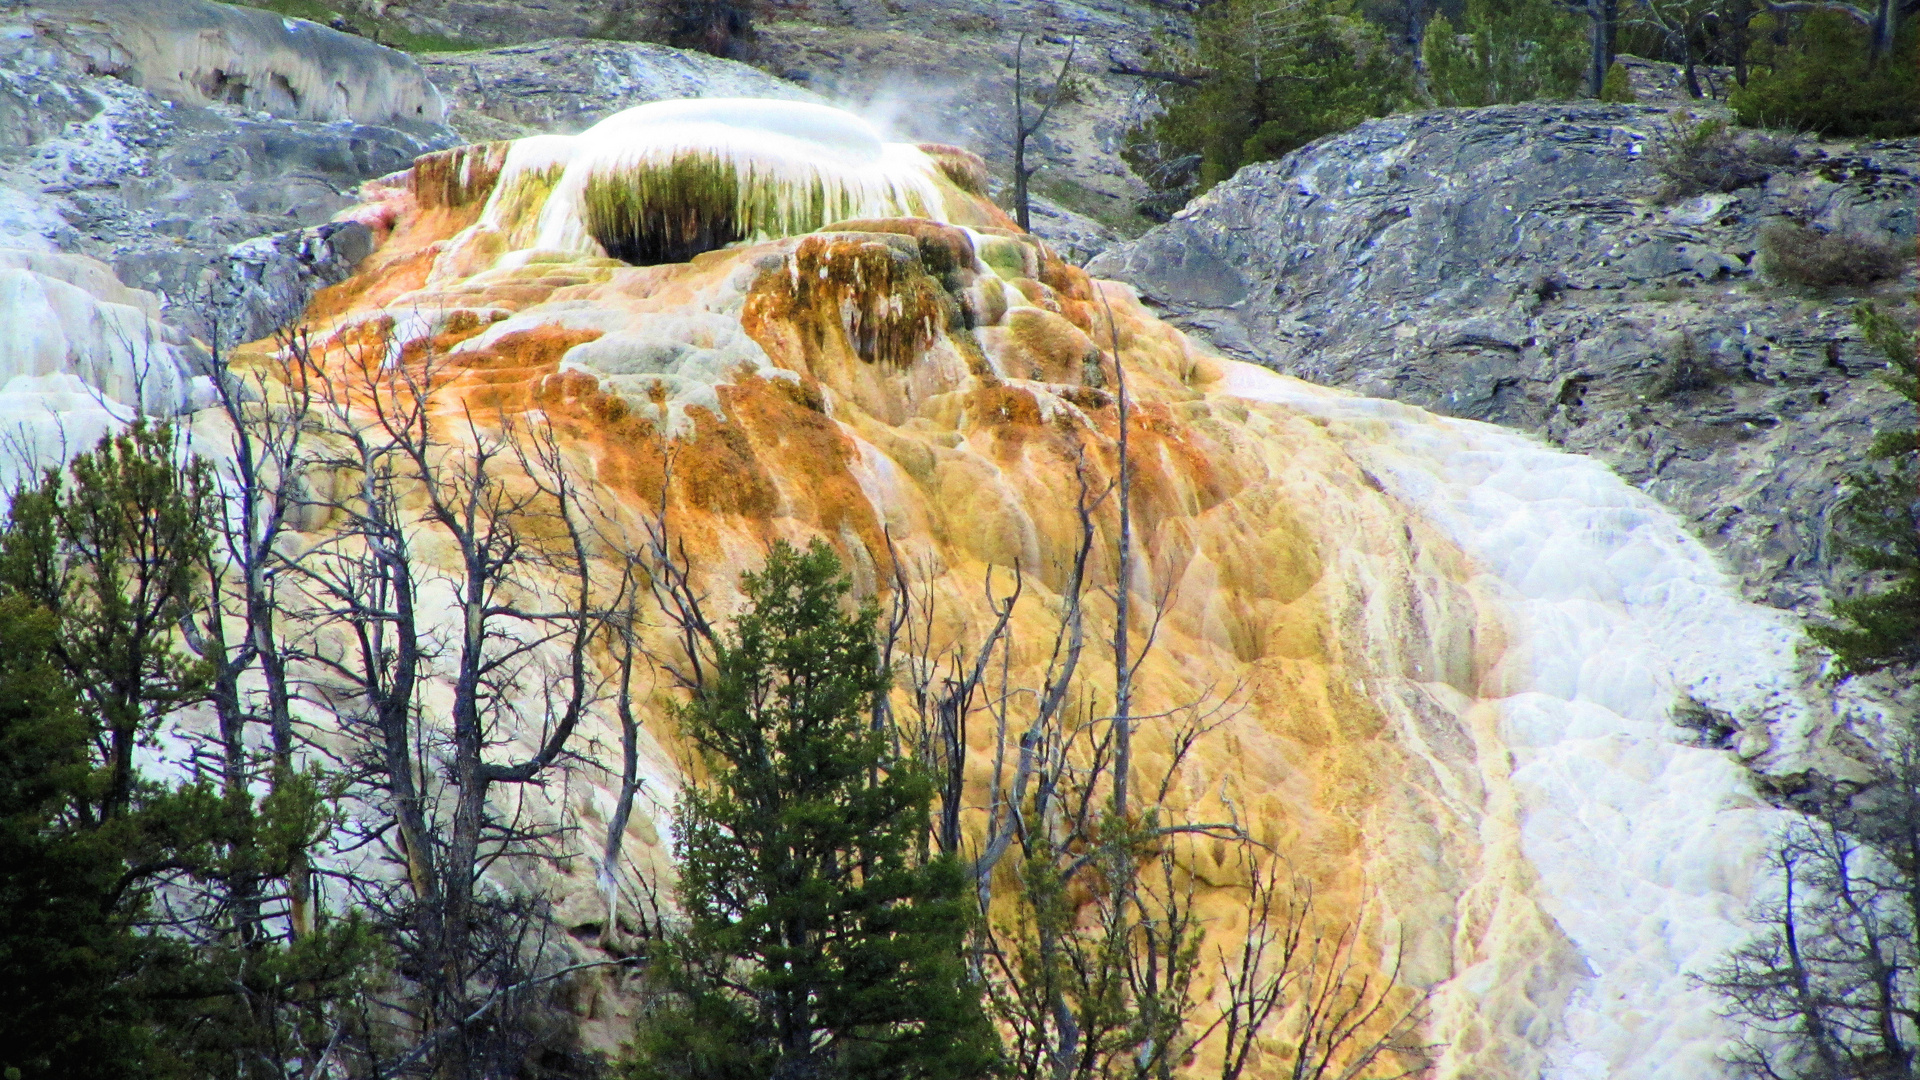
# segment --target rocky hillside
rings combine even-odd
[[[412,58],[355,37],[253,10],[193,0],[154,0],[104,13],[99,5],[75,0],[36,0],[3,8],[7,32],[0,36],[0,246],[79,253],[108,263],[124,283],[166,297],[172,318],[207,332],[191,311],[218,280],[220,294],[235,300],[229,336],[251,339],[300,309],[312,274],[336,280],[371,249],[366,231],[326,226],[331,216],[352,203],[362,180],[407,167],[417,155],[461,141],[443,122],[444,101]],[[313,225],[316,233],[259,239]]]
[[[1092,271],[1133,282],[1156,307],[1229,352],[1311,380],[1538,434],[1554,445],[1595,456],[1676,510],[1741,572],[1751,597],[1806,612],[1824,595],[1836,570],[1826,537],[1839,479],[1861,460],[1871,432],[1899,419],[1897,400],[1875,377],[1885,363],[1863,346],[1851,320],[1854,306],[1870,300],[1912,316],[1913,271],[1873,289],[1821,290],[1792,285],[1761,269],[1759,235],[1773,222],[1796,221],[1911,252],[1920,179],[1920,142],[1799,146],[1794,160],[1759,170],[1753,182],[1732,192],[1663,199],[1658,159],[1672,128],[1671,101],[1640,105],[1550,103],[1393,116],[1319,142],[1282,160],[1246,169],[1143,238],[1094,260]]]
[[[1775,814],[1744,768],[1802,773],[1831,759],[1833,702],[1795,666],[1796,621],[1740,598],[1715,560],[1648,491],[1746,567],[1752,593],[1789,606],[1815,595],[1833,481],[1888,411],[1838,298],[1788,291],[1754,272],[1757,230],[1785,214],[1890,238],[1913,236],[1914,147],[1817,148],[1748,189],[1668,205],[1647,161],[1663,108],[1546,105],[1385,119],[1238,177],[1166,227],[1095,262],[1230,352],[1377,395],[1348,396],[1219,356],[1012,224],[978,192],[976,160],[950,149],[889,145],[860,117],[809,106],[668,106],[784,224],[630,265],[606,253],[667,242],[590,205],[594,183],[632,192],[688,151],[641,123],[603,138],[455,147],[466,138],[571,128],[653,97],[749,93],[898,102],[894,129],[996,149],[1018,16],[1083,28],[1090,66],[1159,9],[1149,5],[794,7],[763,39],[765,71],[645,46],[558,40],[417,61],[323,28],[194,0],[159,0],[106,20],[77,0],[14,1],[0,39],[1,245],[28,250],[0,256],[0,416],[50,456],[141,413],[190,418],[200,447],[228,446],[204,352],[186,338],[200,288],[225,290],[223,337],[253,337],[300,309],[318,326],[311,358],[333,381],[331,444],[291,467],[310,491],[285,558],[355,558],[351,494],[391,465],[340,452],[382,394],[406,383],[469,423],[436,431],[449,455],[475,449],[491,416],[552,422],[551,468],[587,479],[607,544],[594,586],[618,581],[651,519],[684,540],[717,618],[734,610],[732,584],[776,538],[829,542],[865,591],[905,578],[944,606],[926,625],[928,655],[978,644],[1012,566],[1025,574],[996,703],[1028,709],[1070,597],[1084,595],[1087,640],[1110,641],[1123,564],[1158,623],[1136,682],[1140,769],[1160,770],[1163,812],[1238,823],[1312,887],[1318,911],[1430,1006],[1423,1038],[1447,1080],[1578,1075],[1713,1080],[1729,1030],[1690,973],[1740,938]],[[627,1035],[640,994],[611,964],[671,877],[668,812],[688,754],[666,690],[638,702],[634,726],[596,698],[555,776],[493,806],[573,847],[495,870],[489,881],[551,902],[565,959],[603,964],[565,988],[582,1042],[611,1053]],[[1124,201],[1127,177],[1110,171],[1119,82],[1101,82],[1048,149]],[[1242,924],[1243,869],[1210,840],[1177,856],[1216,944]],[[322,665],[301,673],[311,730],[348,740],[364,699]],[[1118,501],[1095,497],[1118,472],[1120,364],[1131,388],[1132,549],[1119,553]],[[308,409],[274,342],[229,355],[259,379],[259,405]],[[533,692],[488,714],[504,754],[544,743],[551,715]],[[966,828],[1006,809],[985,755],[992,715],[976,713]],[[432,520],[407,518],[411,566],[438,590],[459,571]],[[451,659],[426,659],[419,746],[444,747]],[[519,13],[529,36],[582,32],[546,6],[416,2],[393,9]],[[738,203],[707,188],[675,193],[696,238],[732,229]],[[452,594],[435,594],[421,616],[428,637],[451,642],[470,621]],[[1674,723],[1687,700],[1728,719],[1724,740],[1702,746]],[[1590,458],[1403,402],[1534,431],[1618,465],[1641,492]],[[647,799],[622,819],[615,763],[628,740]],[[804,181],[826,173],[859,213],[829,218]],[[1086,660],[1075,701],[1115,700],[1104,661]],[[387,808],[364,792],[343,809],[377,832]],[[1023,712],[1021,746],[1071,745]],[[650,620],[653,655],[672,655],[664,620]],[[1189,754],[1178,716],[1212,730]],[[1087,529],[1086,578],[1069,574]],[[528,574],[529,596],[566,584]]]
[[[1071,256],[1090,257],[1117,236],[1107,221],[1134,232],[1148,224],[1130,215],[1140,187],[1117,156],[1120,136],[1146,100],[1133,80],[1107,73],[1112,58],[1130,58],[1170,16],[1154,4],[970,5],[943,0],[889,5],[885,12],[826,5],[782,7],[759,39],[759,66],[644,43],[559,37],[594,32],[581,5],[514,5],[511,26],[489,22],[487,5],[390,4],[382,13],[430,32],[516,43],[476,52],[409,55],[316,24],[203,0],[156,0],[108,17],[81,0],[11,0],[0,7],[12,30],[0,44],[0,245],[81,253],[106,261],[126,283],[160,294],[174,319],[205,335],[210,327],[192,311],[215,280],[237,337],[253,338],[297,310],[314,287],[339,279],[367,250],[365,233],[328,224],[365,181],[405,167],[418,154],[468,140],[576,131],[624,107],[675,96],[748,96],[855,102],[904,138],[955,142],[982,149],[996,165],[1008,158],[1014,46],[1021,33],[1069,34],[1079,40],[1074,93],[1032,145],[1040,162],[1035,227]],[[1029,39],[1029,59],[1058,63],[1063,46]]]
[[[551,39],[481,51],[421,55],[422,68],[449,101],[448,122],[470,140],[507,139],[538,133],[574,133],[622,109],[654,100],[689,97],[758,97],[818,101],[819,96],[798,85],[745,64],[700,53],[644,43],[571,39]]]
[[[1146,0],[778,0],[766,5],[756,35],[739,57],[784,83],[772,96],[809,92],[862,113],[899,139],[963,144],[987,156],[997,181],[1009,176],[1016,47],[1024,36],[1026,77],[1047,88],[1065,57],[1068,41],[1076,43],[1069,92],[1030,148],[1043,169],[1036,178],[1037,212],[1045,233],[1085,259],[1119,236],[1136,235],[1151,223],[1134,212],[1146,188],[1118,155],[1126,130],[1153,106],[1149,89],[1136,78],[1113,74],[1115,64],[1145,66],[1158,41],[1187,31],[1183,6]],[[537,45],[532,53],[493,48],[480,55],[438,53],[424,62],[461,107],[514,123],[545,110],[537,85],[608,88],[626,80],[636,57],[653,66],[661,50],[637,43],[601,40],[640,33],[642,4],[587,0],[553,0],[533,4],[495,0],[339,0],[338,9],[367,26],[391,25],[446,38],[512,46]],[[696,54],[667,64],[712,80],[703,97],[766,83],[766,79]],[[458,89],[474,69],[503,75],[516,89],[476,93]],[[554,101],[554,113],[565,114],[573,104]]]

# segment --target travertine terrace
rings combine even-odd
[[[327,366],[431,365],[439,416],[491,425],[549,420],[616,527],[664,513],[719,610],[774,539],[831,542],[865,593],[885,595],[900,575],[938,599],[938,643],[976,643],[1017,565],[1025,579],[1013,664],[1031,685],[1046,662],[1083,500],[1106,490],[1117,470],[1119,364],[1131,394],[1136,620],[1162,619],[1135,708],[1145,717],[1203,702],[1222,718],[1168,788],[1169,813],[1235,820],[1315,887],[1326,920],[1361,919],[1367,957],[1433,994],[1428,1029],[1440,1077],[1694,1077],[1714,1069],[1721,1023],[1684,974],[1737,936],[1770,815],[1728,756],[1679,744],[1668,715],[1681,691],[1732,714],[1787,754],[1813,723],[1789,673],[1792,633],[1776,616],[1738,602],[1717,565],[1666,513],[1597,465],[1490,427],[1315,388],[1214,356],[1142,309],[1129,288],[1088,278],[983,200],[978,160],[952,148],[884,145],[856,119],[815,105],[715,103],[612,118],[585,134],[446,150],[369,187],[351,217],[373,229],[379,246],[353,278],[320,294],[306,315]],[[639,872],[665,880],[670,798],[682,775],[664,682],[647,704],[649,795],[629,829],[628,852]],[[1117,518],[1110,498],[1095,507],[1087,708],[1109,694]],[[1217,942],[1239,932],[1238,870],[1222,842],[1181,849]],[[568,785],[523,796],[602,829],[613,798],[605,770],[585,762]],[[538,883],[579,926],[605,919],[589,859],[570,874],[542,870]],[[1143,720],[1136,754],[1143,777],[1167,763],[1170,720]],[[583,1008],[598,1039],[617,1043],[624,1007],[611,987]],[[616,730],[598,716],[586,735],[611,760]],[[620,184],[649,193],[624,214]]]

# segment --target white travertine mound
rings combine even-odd
[[[200,0],[33,0],[5,18],[11,37],[32,36],[43,47],[89,73],[114,75],[159,96],[189,104],[230,103],[288,119],[379,124],[410,121],[439,124],[446,115],[445,103],[411,56],[305,20]]]
[[[29,470],[62,462],[137,415],[174,416],[190,410],[205,393],[205,380],[193,376],[190,359],[197,346],[181,332],[158,321],[159,301],[150,294],[123,286],[105,264],[83,256],[0,249],[0,487],[9,490]]]
[[[1433,1076],[1453,1080],[1714,1080],[1732,1027],[1691,979],[1748,931],[1742,913],[1766,885],[1762,855],[1784,814],[1759,800],[1736,755],[1776,772],[1805,766],[1824,718],[1796,669],[1791,617],[1743,602],[1723,569],[1671,514],[1598,463],[1486,425],[1320,388],[1203,354],[1120,287],[1089,280],[976,205],[975,228],[826,217],[803,237],[760,228],[850,177],[929,184],[923,218],[941,207],[936,150],[895,153],[854,117],[776,102],[702,101],[633,109],[578,137],[544,137],[421,158],[407,184],[371,187],[390,245],[368,261],[321,360],[361,370],[372,347],[447,349],[446,407],[559,416],[609,499],[673,518],[718,582],[751,565],[766,536],[831,538],[868,589],[887,559],[927,567],[928,595],[974,596],[990,567],[1060,567],[1085,518],[1070,493],[1108,459],[1108,348],[1150,423],[1130,452],[1140,471],[1141,590],[1162,604],[1164,637],[1135,685],[1164,702],[1203,700],[1213,686],[1241,686],[1221,739],[1194,753],[1194,773],[1160,794],[1169,814],[1229,813],[1338,903],[1374,913],[1365,932],[1406,986],[1429,990]],[[1200,846],[1184,857],[1206,934],[1234,935],[1238,872]],[[581,864],[543,882],[582,942],[619,921]],[[1731,716],[1743,731],[1739,755],[1689,745],[1673,714],[1683,696]],[[664,800],[628,823],[651,884],[668,875]],[[595,823],[609,820],[606,773],[586,770],[575,795],[538,792]],[[649,747],[648,788],[665,799],[680,783],[671,748]],[[636,237],[677,258],[627,259],[612,248]],[[968,224],[963,189],[948,176],[947,221]],[[1170,724],[1137,727],[1143,747],[1169,737]]]
[[[557,136],[541,140],[542,152],[529,161],[510,160],[497,190],[512,191],[518,170],[563,169],[540,218],[538,248],[573,252],[597,251],[586,222],[589,185],[600,180],[619,181],[696,155],[730,166],[738,179],[741,220],[753,224],[748,238],[764,239],[817,228],[835,219],[912,216],[944,221],[943,198],[933,179],[935,165],[916,146],[885,142],[875,128],[856,115],[824,105],[787,100],[710,98],[649,103],[616,113],[562,144]],[[831,208],[823,220],[807,220],[809,212],[820,206]]]

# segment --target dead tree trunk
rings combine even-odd
[[[460,1077],[482,1071],[484,1055],[465,1019],[505,983],[520,981],[521,950],[538,918],[523,905],[480,904],[475,889],[487,866],[505,857],[540,857],[549,830],[502,818],[489,803],[492,787],[540,783],[559,765],[600,679],[587,662],[587,649],[604,622],[592,584],[591,515],[550,429],[520,430],[508,416],[487,424],[470,414],[451,422],[435,417],[439,359],[389,363],[382,346],[334,371],[311,368],[328,440],[341,449],[331,466],[357,480],[355,492],[328,504],[344,525],[300,563],[310,591],[323,601],[320,616],[348,644],[315,653],[353,710],[345,726],[366,739],[370,789],[392,818],[395,859],[404,866],[412,895],[404,910],[411,970],[423,997],[418,1032],[432,1067]],[[425,687],[438,678],[448,687],[450,731],[423,724]],[[414,540],[435,535],[452,554],[451,566],[430,564]],[[498,759],[500,745],[531,730],[538,748],[523,757]],[[427,613],[437,607],[455,613],[450,626],[435,623]]]
[[[1029,182],[1040,166],[1027,164],[1029,140],[1043,128],[1060,99],[1077,49],[1077,38],[1069,39],[1067,53],[1040,108],[1029,122],[1028,115],[1029,102],[1024,73],[1024,49],[1026,35],[1022,34],[1016,45],[1014,97],[1015,120],[1013,146],[1014,207],[1016,220],[1022,230],[1031,231]]]

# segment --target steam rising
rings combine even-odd
[[[638,265],[678,262],[731,243],[804,234],[848,218],[911,216],[946,221],[946,189],[956,187],[938,163],[915,146],[885,143],[871,125],[850,113],[811,103],[757,99],[701,99],[650,103],[611,116],[576,137],[550,136],[514,144],[483,219],[509,237],[509,245],[580,255],[606,255]],[[529,220],[538,220],[531,237],[519,232]]]

